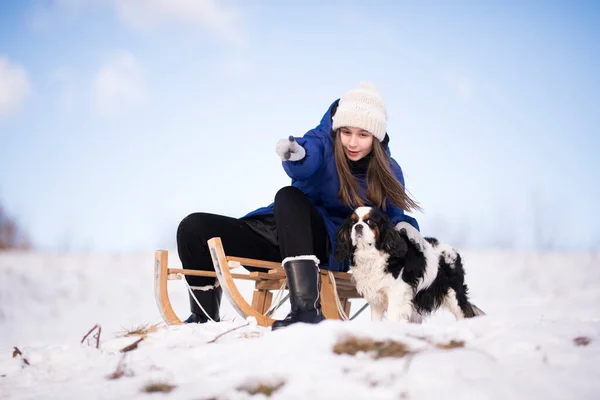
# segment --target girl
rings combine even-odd
[[[335,232],[355,207],[362,205],[376,206],[385,211],[399,230],[403,229],[417,246],[423,248],[423,241],[417,221],[404,212],[420,209],[418,205],[406,192],[402,169],[390,155],[388,144],[386,108],[375,86],[369,83],[362,83],[331,104],[319,125],[300,138],[291,137],[279,140],[275,149],[282,161],[283,168],[291,179],[291,185],[280,189],[276,194],[272,204],[253,211],[238,219],[214,214],[194,213],[182,220],[177,231],[178,254],[185,269],[214,270],[206,242],[211,238],[221,236],[225,252],[234,256],[281,262],[287,277],[290,296],[291,311],[286,318],[273,324],[273,330],[298,322],[317,323],[324,319],[319,298],[320,268],[336,271],[348,271],[349,261],[338,262],[333,259]],[[205,314],[191,295],[190,300],[192,314],[185,322],[206,322],[209,318],[218,322],[222,290],[214,278],[185,276]]]

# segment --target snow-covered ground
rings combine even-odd
[[[225,299],[221,310],[225,322],[171,327],[160,326],[128,353],[119,351],[139,338],[123,335],[126,331],[160,322],[153,291],[153,254],[123,255],[58,255],[27,253],[0,253],[0,399],[140,399],[155,395],[144,390],[155,388],[168,391],[157,396],[172,399],[235,399],[264,398],[270,390],[273,399],[599,399],[600,391],[600,255],[565,253],[474,252],[466,250],[463,254],[472,301],[489,315],[485,317],[455,322],[448,313],[440,312],[421,325],[370,321],[368,310],[352,322],[327,321],[315,326],[295,326],[274,332],[248,323],[237,316]],[[170,281],[170,294],[175,311],[183,318],[187,317],[188,301],[185,287],[181,281]],[[370,352],[344,354],[354,346],[337,346],[349,336],[365,341],[368,348],[385,346],[390,339],[397,347],[381,349],[381,359]],[[81,339],[97,323],[102,328],[98,350],[92,337],[80,344]],[[179,266],[175,251],[170,252],[170,266]],[[251,284],[242,282],[241,287],[250,299]],[[353,301],[353,312],[362,306],[362,301]],[[210,343],[222,332],[241,326]],[[13,358],[14,346],[23,353]],[[108,379],[118,369],[120,378]],[[277,315],[286,315],[285,307]]]

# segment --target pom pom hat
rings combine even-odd
[[[369,82],[361,82],[357,87],[344,94],[340,99],[338,107],[332,119],[332,129],[336,130],[341,127],[354,127],[366,130],[381,142],[385,139],[387,124],[387,111],[384,103],[375,85]]]

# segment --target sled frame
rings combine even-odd
[[[239,315],[243,318],[254,317],[259,325],[269,327],[276,320],[266,315],[272,304],[273,292],[282,288],[287,289],[285,273],[281,263],[262,260],[230,256],[226,254],[220,237],[214,237],[207,241],[215,272],[176,268],[168,268],[168,250],[156,250],[154,262],[154,287],[155,299],[161,316],[167,325],[179,325],[183,323],[174,311],[171,304],[168,293],[168,280],[183,279],[184,275],[208,277],[217,278],[225,296]],[[322,310],[326,319],[342,319],[336,300],[336,295],[345,314],[349,315],[351,306],[350,299],[361,297],[357,292],[351,278],[351,274],[321,270],[321,286],[320,293]],[[247,302],[240,292],[236,284],[236,280],[250,280],[255,282],[251,303]],[[265,271],[244,273],[232,273],[231,269],[241,266],[263,268]]]

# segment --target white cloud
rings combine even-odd
[[[31,86],[30,79],[26,70],[22,67],[9,61],[6,57],[0,56],[0,117],[7,116],[17,111],[20,106],[25,102],[29,95],[31,90]]]
[[[164,24],[175,23],[182,23],[200,26],[228,42],[238,45],[245,45],[246,39],[242,29],[241,18],[237,9],[223,5],[223,1],[213,0],[111,0],[120,19],[126,23],[138,29],[151,29]]]
[[[134,107],[143,103],[146,97],[146,91],[143,76],[143,70],[134,56],[128,52],[122,52],[114,56],[103,65],[95,75],[93,83],[93,100],[96,111],[102,114],[113,114]]]
[[[223,0],[54,0],[49,3],[34,4],[30,9],[28,20],[29,25],[36,29],[45,29],[69,19],[78,18],[87,12],[101,12],[103,7],[109,7],[113,9],[120,20],[127,25],[139,30],[150,30],[168,24],[182,24],[203,29],[227,42],[237,46],[244,46],[247,41],[246,33],[243,27],[240,9],[225,5]]]

